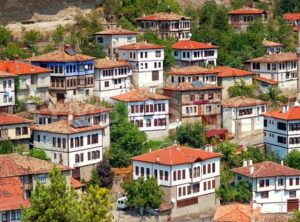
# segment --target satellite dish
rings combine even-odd
[[[84,68],[86,70],[88,70],[88,65],[85,65]]]

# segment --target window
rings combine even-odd
[[[293,186],[293,178],[290,178],[289,181],[289,186]]]
[[[135,173],[137,177],[139,174],[139,167],[137,165],[135,168]]]
[[[40,142],[40,135],[37,135],[37,141]]]
[[[206,165],[203,165],[203,174],[206,174]]]
[[[186,177],[186,170],[182,170],[182,179],[185,179]]]
[[[289,191],[289,197],[291,198],[295,198],[296,196],[296,191]]]
[[[159,79],[159,72],[157,71],[152,71],[152,81],[158,81]]]
[[[46,175],[42,174],[40,175],[38,175],[37,178],[40,183],[46,183]]]
[[[266,187],[269,187],[269,179],[266,179]]]
[[[176,175],[176,171],[173,171],[173,180],[176,181],[177,179]]]
[[[215,180],[212,180],[212,189],[215,189]]]
[[[286,131],[287,126],[286,123],[281,122],[277,122],[277,129],[281,130]]]
[[[252,68],[256,70],[260,70],[260,63],[252,63]]]
[[[163,180],[163,170],[160,170],[159,172],[160,180]]]
[[[80,161],[83,162],[84,160],[84,154],[82,152],[80,155]]]
[[[181,187],[179,187],[178,190],[178,196],[181,197]]]
[[[168,181],[168,171],[165,171],[165,181]]]
[[[104,85],[105,87],[109,87],[109,81],[105,81]]]
[[[212,172],[215,173],[215,163],[212,163]]]
[[[22,128],[18,127],[16,129],[16,136],[20,136],[21,134],[21,129]]]
[[[269,192],[267,191],[263,192],[261,192],[261,198],[264,199],[269,198]]]
[[[267,121],[268,120],[264,119],[264,127],[267,127]]]
[[[52,140],[52,146],[55,147],[56,147],[56,137],[53,137]]]
[[[277,142],[279,143],[286,144],[286,137],[278,136],[277,137]]]
[[[155,57],[161,57],[161,51],[155,51]]]
[[[205,192],[207,188],[206,186],[206,182],[203,183],[204,187],[205,188],[203,188]]]
[[[146,119],[146,127],[151,127],[151,119]]]
[[[283,186],[284,181],[283,178],[279,178],[278,181],[278,186]]]
[[[265,181],[264,180],[260,180],[259,183],[259,187],[264,187],[265,185]]]
[[[206,106],[206,112],[209,113],[212,111],[212,107],[210,106]]]
[[[80,154],[76,154],[75,157],[75,163],[79,163],[80,162],[79,155]]]
[[[178,174],[178,180],[181,180],[181,171],[179,169]]]
[[[296,185],[299,185],[299,178],[296,178]]]
[[[158,172],[156,168],[154,171],[154,176],[157,180],[158,176]]]
[[[208,173],[211,173],[211,164],[208,164]]]
[[[28,127],[22,127],[22,134],[24,135],[28,135]]]
[[[150,176],[150,168],[146,168],[146,177],[149,178]]]
[[[141,167],[141,176],[144,177],[144,167]]]

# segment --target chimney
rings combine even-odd
[[[284,162],[285,161],[281,160],[281,165],[284,166]]]
[[[149,153],[153,152],[152,151],[151,147],[149,150]]]
[[[249,160],[249,166],[253,165],[253,160],[249,159],[248,162]]]
[[[249,173],[252,174],[254,173],[254,166],[253,165],[249,165]]]
[[[69,113],[68,116],[68,121],[72,121],[73,119],[73,115]]]
[[[296,98],[299,102],[300,98],[300,27],[298,30],[298,45],[296,49],[297,57],[298,60],[297,65],[297,98]]]
[[[158,155],[156,158],[156,162],[159,163],[160,159]]]
[[[243,167],[246,167],[247,165],[247,160],[243,160]]]

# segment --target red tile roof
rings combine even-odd
[[[210,49],[219,48],[216,46],[211,44],[203,43],[195,41],[189,40],[181,40],[172,45],[172,48],[175,49],[181,50],[185,50],[190,49],[188,50],[203,49]]]
[[[262,43],[264,47],[267,47],[265,48],[270,47],[282,47],[283,45],[283,44],[271,41],[269,41],[265,39],[264,39]]]
[[[267,55],[260,57],[248,60],[247,62],[251,62],[268,63],[276,63],[292,61],[298,61],[297,56],[295,52],[285,52],[287,53],[273,54]]]
[[[32,122],[33,121],[24,118],[17,115],[10,114],[6,113],[0,113],[0,126],[2,125],[6,125],[23,124],[28,123],[28,124]]]
[[[148,90],[144,89],[135,89],[131,91],[127,93],[126,93],[111,97],[112,99],[125,102],[133,102],[151,100],[170,100],[170,98],[166,96],[160,94],[149,92]]]
[[[300,120],[300,108],[299,106],[295,106],[293,107],[289,107],[289,110],[286,112],[282,112],[280,109],[263,114],[261,115],[268,117],[284,120]]]
[[[131,160],[136,161],[152,163],[158,163],[162,165],[177,165],[184,164],[193,163],[197,161],[203,161],[209,159],[222,157],[220,156],[222,155],[218,153],[208,152],[200,149],[196,149],[185,147],[178,145],[174,145],[168,147],[138,156],[131,158]]]
[[[245,7],[245,8],[238,9],[236,10],[232,10],[227,13],[230,15],[240,15],[247,14],[245,15],[254,14],[262,14],[266,12],[266,11],[260,9],[250,8]]]
[[[284,20],[289,21],[295,21],[300,19],[300,13],[285,13],[287,14],[283,14],[283,16]]]
[[[143,42],[137,42],[132,44],[119,47],[119,49],[124,50],[145,50],[158,49],[162,49],[165,47],[161,45],[154,44]]]
[[[233,203],[234,204],[222,205],[224,206],[219,206],[216,211],[213,220],[213,222],[245,222],[260,221],[260,207],[255,210],[253,210],[251,206],[247,204]]]
[[[107,69],[121,67],[130,67],[130,65],[127,61],[123,60],[119,60],[105,59],[99,59],[95,60],[95,68],[98,69]]]
[[[215,89],[221,90],[222,88],[221,86],[209,85],[205,85],[201,87],[193,86],[192,83],[188,82],[182,82],[182,83],[175,85],[171,85],[163,87],[163,90],[178,91],[195,91],[212,90],[217,90]]]
[[[78,127],[76,128],[72,126],[72,122],[67,120],[60,120],[62,121],[53,122],[49,124],[45,125],[34,125],[30,128],[35,131],[40,131],[53,133],[66,134],[74,134],[79,133],[92,131],[96,130],[100,130],[104,128],[103,126],[97,125],[91,125],[83,127]]]
[[[179,67],[181,68],[177,67],[173,67],[168,73],[170,75],[196,75],[213,74],[217,74],[218,72],[218,71],[214,69],[210,69],[194,65],[194,66]]]
[[[189,20],[192,18],[176,14],[172,12],[168,13],[169,12],[159,12],[161,13],[156,13],[154,14],[141,17],[140,17],[135,20],[140,21],[171,21],[185,19],[185,20]]]
[[[75,189],[79,189],[85,186],[85,185],[78,180],[77,180],[72,177],[70,178],[71,186]]]
[[[252,174],[251,175],[249,169],[251,168],[248,166],[236,168],[232,169],[231,171],[237,174],[252,178],[274,177],[279,176],[300,176],[300,170],[298,170],[269,161],[265,161],[267,162],[264,162],[253,164],[254,169],[254,173]]]
[[[277,85],[279,82],[275,80],[269,79],[264,77],[258,76],[257,76],[254,78],[258,81],[264,82],[269,84],[272,85]]]
[[[129,31],[131,30],[119,29],[108,29],[106,30],[105,30],[94,33],[94,35],[135,35],[139,32]]]
[[[210,138],[215,136],[222,135],[226,134],[228,131],[228,129],[211,129],[213,130],[208,130],[205,132],[205,136],[206,138]]]
[[[218,72],[218,77],[224,78],[227,77],[236,77],[249,76],[254,74],[248,71],[239,69],[226,66],[216,66],[218,67],[214,67],[214,70]]]
[[[24,199],[24,191],[20,180],[19,177],[10,177],[6,178],[0,178],[0,212],[3,211],[16,210],[21,209],[21,206],[25,207],[29,207],[29,201]]]
[[[50,73],[51,71],[51,70],[37,66],[32,65],[27,63],[16,61],[2,61],[4,60],[0,61],[0,71],[1,71],[16,75],[24,75],[37,74]]]
[[[9,73],[1,71],[0,72],[0,78],[14,78],[14,76],[13,76]]]
[[[27,156],[25,156],[17,154],[3,154],[5,155],[0,155],[0,178],[11,177],[15,176],[28,175],[42,174],[49,173],[49,171],[54,167],[52,166],[57,166],[63,171],[68,171],[72,169],[66,166],[56,164],[52,163],[49,161],[42,160],[35,158]]]
[[[232,108],[245,107],[261,105],[266,105],[267,103],[266,101],[258,100],[259,99],[250,98],[242,96],[238,96],[240,97],[235,97],[226,99],[222,101],[222,106],[228,108]]]

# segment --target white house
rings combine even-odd
[[[267,93],[269,88],[272,87],[278,87],[278,81],[269,79],[264,77],[262,77],[258,75],[257,74],[254,78],[255,81],[257,85],[260,92],[263,93]]]
[[[205,65],[209,64],[212,65],[216,65],[216,64],[218,53],[217,49],[218,47],[213,45],[210,43],[204,43],[188,40],[181,40],[172,45],[173,53],[173,55],[176,61],[176,65],[182,66],[199,65]]]
[[[252,98],[249,98],[240,96],[226,99],[222,101],[222,127],[227,129],[234,135],[236,140],[238,144],[249,145],[263,143],[263,118],[262,114],[267,111],[267,102]]]
[[[266,55],[267,54],[282,53],[283,51],[283,44],[271,41],[269,41],[265,39],[264,39],[262,43],[264,48],[265,48]]]
[[[131,45],[123,46],[119,48],[119,58],[127,61],[130,63],[132,70],[132,77],[133,83],[137,88],[144,87],[155,87],[163,85],[163,70],[164,50],[163,46],[159,45],[152,44],[144,42],[139,42]]]
[[[176,145],[175,145],[138,156],[132,158],[133,180],[143,176],[145,178],[152,177],[156,178],[158,183],[165,194],[163,198],[165,204],[173,206],[169,215],[173,218],[183,218],[193,216],[203,217],[208,216],[212,216],[219,202],[215,194],[215,189],[219,188],[220,180],[220,154],[206,151],[199,149],[194,149]]]
[[[0,71],[0,112],[13,113],[13,109],[15,104],[15,95],[14,76],[8,73]]]
[[[279,87],[287,92],[288,91],[292,91],[297,89],[297,57],[296,53],[290,52],[285,53],[267,55],[260,57],[248,60],[247,62],[251,64],[251,72],[258,74],[262,77],[269,78],[267,79],[275,80],[279,82]]]
[[[94,95],[98,97],[102,100],[110,100],[110,96],[115,96],[130,91],[130,78],[132,74],[131,67],[129,63],[123,60],[98,59],[99,60],[95,60],[94,93]]]
[[[72,120],[63,120],[51,123],[47,125],[35,125],[32,127],[33,133],[33,147],[44,149],[51,161],[55,163],[59,163],[69,167],[77,169],[81,179],[89,177],[93,166],[102,160],[103,152],[103,127],[99,125],[91,125],[86,121],[74,119]]]
[[[247,161],[244,161],[244,166],[237,168],[231,170],[234,174],[234,182],[236,186],[239,180],[244,179],[251,183],[252,191],[252,199],[251,201],[254,207],[260,207],[262,213],[283,213],[292,212],[295,210],[299,210],[300,186],[300,171],[269,161],[260,163],[252,164],[252,161],[249,161],[249,166],[247,165]]]
[[[267,151],[273,151],[277,153],[283,159],[291,150],[296,149],[300,151],[300,107],[298,106],[290,107],[286,106],[281,109],[276,110],[264,114],[264,141]]]
[[[160,138],[164,137],[168,135],[169,117],[169,97],[162,95],[150,92],[144,89],[140,89],[136,90],[133,90],[127,93],[112,97],[113,100],[123,102],[126,104],[128,111],[128,117],[130,121],[136,125],[139,129],[147,134],[149,138]]]
[[[136,38],[137,32],[122,29],[118,28],[119,29],[109,29],[102,31],[94,33],[95,38],[96,42],[101,44],[103,48],[107,55],[111,58],[118,54],[118,47],[130,44],[136,43]]]

